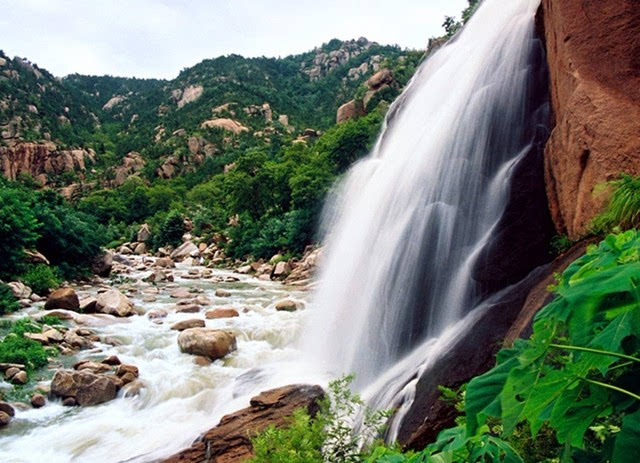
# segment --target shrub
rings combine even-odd
[[[16,188],[12,188],[8,182],[0,180],[0,257],[0,277],[6,277],[11,278],[15,272],[20,266],[24,257],[23,249],[33,247],[38,237],[37,232],[38,222],[30,206],[30,198],[26,193]]]
[[[2,315],[17,311],[21,308],[20,304],[15,297],[10,287],[4,283],[0,283],[0,315]]]
[[[61,280],[55,270],[44,264],[40,264],[30,268],[28,271],[19,278],[23,283],[31,288],[36,294],[43,295],[49,294],[50,290],[58,288],[61,282]]]
[[[178,246],[182,241],[182,237],[185,231],[184,223],[184,219],[182,215],[179,211],[174,210],[170,212],[162,222],[158,229],[154,232],[153,243],[156,248],[167,245]]]
[[[24,337],[14,334],[9,334],[0,343],[0,363],[16,363],[23,364],[28,372],[47,365],[47,352],[40,343]]]
[[[593,228],[596,233],[604,233],[611,232],[614,228],[619,227],[622,231],[640,227],[640,177],[633,177],[626,174],[622,174],[619,179],[609,182],[609,184],[613,189],[609,202],[604,212],[594,219]]]
[[[385,411],[374,411],[365,406],[361,398],[350,391],[350,384],[353,380],[353,376],[347,376],[329,383],[328,394],[320,401],[320,409],[316,416],[312,418],[303,410],[296,411],[289,427],[278,429],[271,426],[252,440],[256,455],[251,461],[255,463],[282,463],[297,462],[301,463],[324,462],[356,463],[362,460],[364,454],[362,449],[383,431],[382,423],[389,414]],[[361,426],[357,428],[353,427],[355,422],[361,422]]]

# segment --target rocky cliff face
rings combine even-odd
[[[55,144],[51,142],[43,143],[35,143],[25,142],[9,147],[0,147],[0,173],[9,179],[15,180],[19,174],[24,173],[28,174],[41,183],[46,184],[52,176],[59,175],[65,172],[78,172],[85,171],[87,164],[95,162],[95,152],[90,149],[58,150]]]
[[[550,208],[557,230],[573,239],[579,238],[589,230],[592,219],[600,212],[607,198],[606,194],[599,194],[596,186],[616,177],[622,172],[640,175],[640,33],[640,8],[636,0],[543,0],[537,23],[545,39],[550,71],[554,129],[545,149],[545,174]]]

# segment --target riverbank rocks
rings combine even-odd
[[[80,305],[79,299],[75,291],[71,288],[62,288],[57,290],[56,290],[50,295],[45,304],[44,308],[45,310],[62,309],[75,311],[79,309]]]
[[[201,319],[189,319],[174,323],[171,327],[171,330],[182,331],[193,328],[205,328],[205,321]]]
[[[215,309],[209,310],[204,314],[207,319],[216,319],[229,318],[238,317],[239,315],[238,311],[233,308],[219,308]]]
[[[213,360],[219,359],[236,350],[237,346],[235,336],[228,332],[220,330],[203,328],[192,328],[181,332],[178,338],[178,344],[182,352],[194,355],[199,355],[207,357]]]
[[[107,250],[95,257],[91,264],[92,270],[96,275],[103,277],[109,276],[113,268],[113,253]]]
[[[11,383],[17,385],[23,385],[27,383],[28,379],[27,373],[23,370],[24,366],[21,365],[9,366],[5,371],[5,379]]]
[[[6,402],[0,401],[0,427],[7,426],[11,421],[15,414],[13,407]]]
[[[175,261],[180,261],[189,257],[197,256],[200,252],[198,247],[194,243],[190,241],[186,241],[172,252],[169,257]]]
[[[251,438],[270,426],[279,427],[288,426],[295,410],[304,409],[311,416],[315,416],[319,409],[319,401],[324,397],[324,392],[321,387],[308,385],[292,385],[266,391],[251,399],[249,407],[223,417],[218,425],[201,436],[188,448],[166,459],[163,463],[193,463],[206,461],[224,463],[244,462],[254,455]]]
[[[98,313],[108,314],[120,317],[127,317],[135,314],[133,303],[123,294],[118,289],[110,289],[103,293],[98,295],[95,308]]]

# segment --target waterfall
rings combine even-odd
[[[535,38],[534,18],[540,0],[486,0],[458,36],[427,59],[387,115],[381,135],[371,153],[351,169],[327,207],[325,225],[328,231],[324,260],[314,301],[314,310],[303,336],[303,348],[313,359],[336,375],[354,372],[359,389],[395,372],[402,359],[403,375],[416,375],[415,370],[434,346],[446,346],[448,340],[438,336],[460,336],[460,321],[491,294],[474,278],[474,270],[489,245],[507,205],[514,165],[533,148],[535,130],[547,108],[534,95],[540,80],[536,72],[540,59],[540,42]]]

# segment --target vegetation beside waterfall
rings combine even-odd
[[[556,461],[635,462],[639,453],[637,437],[640,431],[640,234],[634,230],[606,237],[599,245],[590,246],[585,255],[571,264],[551,289],[556,298],[536,315],[531,338],[518,340],[498,353],[496,367],[469,382],[460,396],[459,410],[465,412],[457,420],[457,427],[442,431],[435,442],[420,452],[405,453],[380,445],[367,446],[355,459],[328,459],[323,453],[322,425],[324,418],[317,420],[297,414],[294,428],[279,433],[297,433],[296,439],[289,442],[317,445],[314,457],[304,460],[288,460],[281,454],[257,453],[256,463],[274,463],[280,461],[361,461],[381,463],[502,462],[552,462]],[[265,435],[254,440],[258,450],[265,446]],[[297,452],[294,443],[287,451]],[[449,391],[447,397],[457,397]]]

